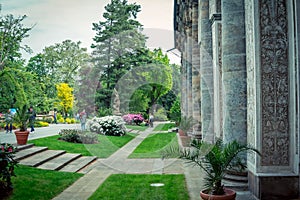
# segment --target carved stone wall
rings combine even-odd
[[[260,37],[261,51],[260,55],[261,65],[261,119],[262,141],[262,152],[261,165],[266,166],[272,165],[289,166],[289,147],[290,143],[289,128],[289,90],[288,51],[289,47],[288,38],[288,32],[287,9],[285,0],[262,0],[260,3]]]

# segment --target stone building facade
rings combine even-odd
[[[300,22],[300,1],[296,0],[174,0],[174,9],[175,46],[181,52],[182,62],[182,73],[181,109],[184,116],[192,117],[201,124],[201,129],[198,127],[194,128],[192,135],[201,134],[203,140],[213,142],[217,137],[221,137],[226,142],[235,139],[241,142],[250,144],[258,149],[263,155],[249,154],[245,156],[248,167],[249,190],[259,199],[287,199],[299,197],[299,86],[299,68],[300,58],[299,54]]]

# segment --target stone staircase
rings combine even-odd
[[[68,172],[72,172],[85,173],[81,170],[83,169],[95,161],[98,158],[95,156],[83,156],[80,154],[68,153],[63,150],[49,150],[48,147],[39,147],[32,144],[28,144],[17,147],[18,151],[15,155],[15,158],[20,164],[47,170],[54,170]]]

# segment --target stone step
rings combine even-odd
[[[248,191],[248,183],[240,182],[235,182],[224,180],[222,180],[222,185],[223,183],[225,187],[238,191]]]
[[[16,150],[19,151],[30,148],[34,146],[34,144],[30,144],[20,145],[15,144],[14,146],[18,149]]]
[[[77,158],[79,159],[74,160],[67,165],[60,169],[60,171],[69,172],[78,172],[82,169],[89,165],[89,164],[93,162],[98,158],[95,156],[83,156],[81,157]]]
[[[31,156],[35,154],[39,153],[48,149],[48,147],[38,147],[32,146],[31,148],[27,148],[22,150],[19,150],[15,155],[15,160],[19,161],[20,160]]]
[[[49,170],[58,170],[62,168],[74,160],[78,159],[81,155],[82,154],[66,153],[65,153],[50,160],[38,166],[37,168]]]
[[[226,174],[224,178],[226,180],[236,182],[240,182],[247,183],[248,181],[248,177],[246,176],[242,176],[230,174]]]
[[[20,161],[20,165],[21,164],[29,166],[36,167],[56,157],[65,153],[67,151],[61,150],[48,150],[41,152],[24,159]]]

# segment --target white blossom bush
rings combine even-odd
[[[122,117],[118,116],[106,116],[104,117],[100,117],[102,118],[95,117],[90,120],[87,121],[87,128],[91,130],[89,131],[95,132],[99,134],[115,136],[121,136],[125,135],[127,130],[125,124],[125,122]]]

